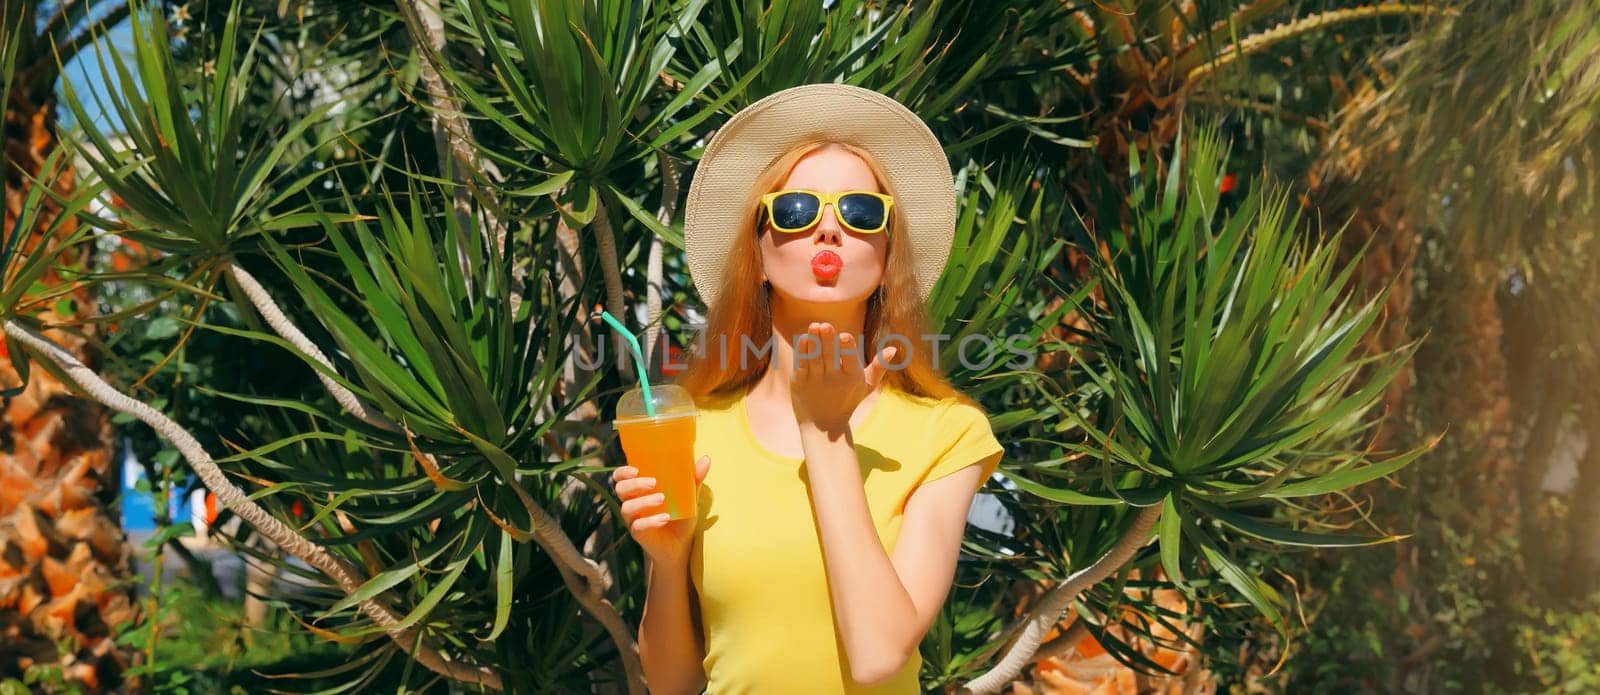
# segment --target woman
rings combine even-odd
[[[698,165],[686,207],[685,240],[692,277],[710,312],[702,340],[679,382],[700,406],[695,445],[700,491],[698,520],[668,521],[652,480],[624,465],[613,475],[625,523],[649,559],[649,581],[639,643],[646,677],[655,693],[907,693],[918,693],[918,646],[949,592],[972,497],[996,468],[1002,452],[982,411],[942,377],[923,305],[949,254],[955,219],[955,192],[948,162],[931,132],[912,112],[888,97],[857,87],[823,83],[785,90],[749,105],[719,130]]]

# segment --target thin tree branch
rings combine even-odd
[[[1174,74],[1184,80],[1179,91],[1186,93],[1242,57],[1249,56],[1274,45],[1301,35],[1323,30],[1337,24],[1386,16],[1413,15],[1454,15],[1457,10],[1416,3],[1382,3],[1320,12],[1296,19],[1244,37],[1209,57],[1200,52],[1190,52],[1180,56],[1173,69]]]
[[[558,290],[561,306],[581,301],[584,284],[584,270],[580,258],[580,243],[577,232],[567,225],[564,217],[556,216],[555,226],[557,258],[556,271],[560,277]],[[570,342],[578,358],[569,355],[564,364],[560,392],[564,406],[594,374],[583,364],[594,364],[587,335],[583,330],[584,324],[577,324],[570,333]],[[612,576],[615,554],[614,549],[606,552],[593,562],[604,593],[601,599],[587,599],[586,606],[594,606],[599,610],[612,610],[606,602],[617,596],[618,591]],[[598,547],[615,548],[610,542],[610,524],[603,524],[584,541],[585,559]],[[580,422],[593,421],[600,415],[595,403],[591,398],[569,410],[567,420]],[[583,487],[584,479],[574,476],[566,481],[558,498],[560,504],[567,505]],[[564,580],[572,592],[583,600],[587,587],[580,585],[575,575],[558,562]],[[545,432],[547,446],[562,461],[572,457],[553,432]],[[582,436],[574,443],[577,451],[599,449],[600,441],[590,436]],[[630,634],[627,645],[618,640],[620,652],[637,654],[636,644]],[[613,624],[605,626],[614,635],[627,633]],[[554,398],[540,406],[553,414]],[[524,505],[532,501],[523,496]],[[546,549],[553,558],[557,554]]]
[[[454,114],[459,110],[445,91],[434,62],[434,56],[444,48],[446,41],[437,0],[399,0],[406,27],[419,57],[419,75],[431,104],[432,131],[436,148],[436,156],[444,177],[453,182],[452,193],[453,211],[461,228],[469,230],[474,224],[465,180],[471,173],[456,161],[454,147],[459,135],[451,130],[466,127],[462,124],[446,122],[460,117]],[[465,238],[456,237],[458,269],[469,284],[473,275]]]
[[[613,604],[605,596],[606,584],[599,565],[581,553],[561,529],[558,522],[531,497],[519,482],[511,481],[510,486],[531,516],[535,541],[555,562],[568,588],[582,605],[600,621],[618,647],[628,679],[629,695],[646,695],[645,682],[636,640]]]
[[[586,283],[584,266],[581,259],[581,245],[578,232],[566,224],[566,217],[558,215],[555,220],[555,230],[557,258],[556,271],[560,278],[559,287],[560,306],[566,306],[570,303],[582,301],[583,289]],[[574,354],[569,354],[563,365],[563,374],[560,395],[561,403],[566,404],[576,395],[583,384],[588,382],[595,371],[582,366],[596,364],[587,333],[584,329],[590,323],[580,323],[573,326],[569,335]],[[568,419],[586,419],[593,413],[574,413]],[[592,403],[579,404],[579,410],[593,408]],[[601,351],[602,344],[593,344],[593,352]]]
[[[636,681],[641,690],[629,690],[636,695],[643,695],[643,669],[638,660],[638,645],[622,621],[621,614],[605,596],[607,585],[606,574],[594,561],[582,555],[550,515],[513,479],[510,485],[534,519],[534,539],[555,561],[568,588],[611,635],[621,651],[622,660],[632,681]],[[312,341],[298,329],[256,279],[236,263],[230,263],[227,269],[273,330],[296,347],[331,370],[333,366]],[[370,409],[351,391],[319,371],[317,377],[339,403],[367,423],[396,431],[400,428],[382,414]]]
[[[428,96],[434,132],[441,160],[450,164],[450,177],[458,183],[455,196],[456,213],[468,224],[474,224],[470,210],[462,195],[461,184],[484,209],[486,220],[482,234],[505,257],[508,241],[508,222],[497,193],[492,186],[479,185],[478,174],[483,174],[489,182],[498,182],[502,176],[493,160],[478,156],[470,126],[462,115],[462,107],[448,89],[439,69],[446,38],[438,0],[396,0],[406,27],[419,56],[419,77]],[[521,298],[521,278],[515,275],[511,296]]]
[[[662,311],[664,243],[658,235],[652,234],[646,272],[647,292],[647,340],[643,350],[647,365],[665,362],[665,354],[661,361],[653,358],[662,329],[660,321]],[[670,225],[677,212],[679,193],[679,168],[677,162],[664,150],[658,150],[657,155],[658,167],[662,180],[662,195],[657,218],[664,225]]]
[[[277,546],[330,578],[347,594],[354,594],[367,581],[357,569],[325,548],[303,537],[251,500],[243,490],[233,484],[195,438],[179,424],[153,408],[114,389],[68,351],[47,338],[7,319],[2,326],[6,335],[32,349],[61,368],[71,380],[97,401],[113,410],[133,416],[151,427],[176,448],[219,501]],[[452,660],[420,642],[414,630],[399,627],[400,616],[375,597],[358,602],[360,610],[377,624],[385,628],[393,641],[426,668],[445,677],[498,690],[503,689],[499,674],[485,667]]]
[[[594,217],[591,226],[596,236],[606,294],[606,310],[621,321],[627,321],[623,300],[623,290],[614,233],[605,205],[602,201],[596,201]],[[613,336],[613,343],[616,348],[615,363],[624,383],[628,383],[631,358],[623,344],[620,336]]]
[[[1063,632],[1040,647],[1033,657],[1031,661],[1035,663],[1050,658],[1061,656],[1071,650],[1089,634],[1087,622],[1080,616]]]
[[[53,38],[63,35],[70,28],[70,24],[86,14],[88,10],[87,5],[92,3],[82,0],[62,0],[50,17],[45,23],[43,29],[39,32],[39,36],[47,38]]]
[[[235,279],[251,303],[278,335],[330,371],[334,371],[332,363],[320,350],[285,314],[262,285],[247,271],[235,262],[229,262],[226,267],[227,272]],[[328,392],[341,406],[361,420],[373,426],[393,432],[400,432],[399,426],[374,408],[360,399],[357,395],[328,375],[319,370],[313,370]]]
[[[1059,622],[1064,611],[1084,590],[1103,580],[1125,565],[1147,541],[1151,531],[1161,514],[1164,505],[1141,507],[1131,527],[1105,555],[1088,567],[1075,573],[1042,597],[1026,619],[1026,627],[998,664],[989,671],[965,685],[961,692],[968,695],[988,695],[999,691],[1018,678],[1023,668],[1032,662],[1046,632]]]

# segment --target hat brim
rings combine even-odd
[[[840,141],[862,148],[873,156],[888,179],[907,228],[899,231],[910,241],[920,298],[925,301],[943,270],[950,253],[956,219],[956,196],[952,172],[942,146],[921,118],[891,97],[860,87],[831,83],[804,85],[776,92],[741,110],[716,132],[704,153],[691,182],[685,209],[685,250],[691,277],[706,307],[714,307],[735,235],[748,232],[749,220],[742,215],[753,182],[783,154],[799,144],[827,140]]]

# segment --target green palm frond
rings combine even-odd
[[[1053,302],[1054,296],[1038,292],[1045,270],[1059,259],[1067,241],[1052,236],[1062,220],[1063,206],[1048,206],[1042,190],[1034,187],[1036,165],[1021,159],[992,172],[971,163],[958,174],[959,210],[950,258],[927,303],[930,318],[946,339],[937,361],[953,380],[974,396],[1004,385],[1001,376],[1030,367],[1043,335],[1071,308],[1069,303]]]
[[[1587,0],[1518,3],[1472,0],[1431,24],[1424,35],[1395,56],[1397,74],[1349,120],[1343,136],[1361,156],[1352,162],[1363,169],[1363,180],[1397,186],[1411,210],[1430,211],[1434,217],[1487,252],[1529,253],[1591,219],[1599,203],[1594,173],[1600,158],[1600,8]],[[1526,38],[1512,41],[1484,40],[1509,28]]]
[[[660,97],[660,78],[706,2],[672,2],[641,0],[617,3],[570,0],[542,3],[510,3],[503,8],[488,0],[467,0],[464,11],[472,33],[464,38],[481,49],[493,69],[489,80],[445,64],[440,74],[465,102],[506,135],[506,147],[480,146],[482,152],[507,171],[506,189],[513,195],[537,198],[558,194],[561,213],[576,227],[592,222],[602,196],[632,199],[632,194],[612,180],[614,170],[650,159],[660,147],[683,136],[713,113],[716,105],[697,105],[692,100],[717,72],[716,66],[704,66],[675,96]],[[632,205],[626,207],[648,227],[659,223]]]
[[[126,64],[118,52],[97,49],[99,72],[111,88],[98,106],[109,115],[110,128],[96,125],[70,82],[63,85],[63,98],[78,120],[82,134],[63,136],[70,146],[125,205],[118,210],[119,220],[84,214],[83,220],[162,252],[200,257],[223,257],[253,235],[312,225],[315,216],[300,205],[284,206],[325,171],[283,181],[286,160],[304,132],[318,124],[339,103],[332,100],[289,122],[248,123],[249,77],[254,74],[260,43],[254,39],[241,50],[238,22],[225,24],[211,75],[202,77],[198,89],[188,90],[171,52],[167,20],[137,4],[129,23],[134,47],[134,65]]]
[[[942,50],[960,27],[954,23],[958,13],[947,10],[945,0],[890,6],[858,0],[841,0],[825,10],[819,2],[780,2],[768,4],[738,0],[717,0],[712,12],[689,34],[679,74],[693,74],[692,66],[716,65],[721,67],[704,89],[706,99],[729,114],[774,92],[802,84],[839,81],[888,93],[929,119],[939,119],[976,80],[996,67],[981,54],[966,63],[947,62],[949,54]],[[973,33],[989,33],[986,27]]]
[[[1060,410],[1084,440],[1061,445],[1078,466],[1019,466],[1011,478],[1028,493],[1065,504],[1167,505],[1158,529],[1163,567],[1171,578],[1193,577],[1195,553],[1281,629],[1281,596],[1230,560],[1230,548],[1242,539],[1319,548],[1396,541],[1397,536],[1358,536],[1299,528],[1281,519],[1281,499],[1331,493],[1392,473],[1422,453],[1418,450],[1378,460],[1360,444],[1372,408],[1410,353],[1409,346],[1390,353],[1362,354],[1361,342],[1378,319],[1381,297],[1359,302],[1347,293],[1354,260],[1337,263],[1335,243],[1313,244],[1296,239],[1286,194],[1250,190],[1234,210],[1221,210],[1218,191],[1224,159],[1223,144],[1215,131],[1202,131],[1173,159],[1163,180],[1150,176],[1132,156],[1125,207],[1105,207],[1076,242],[1090,260],[1095,289],[1075,307],[1088,324],[1086,343],[1063,345],[1076,362],[1083,383],[1073,394],[1051,388]],[[1222,524],[1227,533],[1197,522],[1203,517]]]
[[[560,306],[547,283],[535,284],[514,313],[508,267],[495,247],[473,229],[463,229],[458,216],[431,211],[448,208],[437,194],[413,187],[401,196],[383,190],[374,230],[364,218],[337,225],[328,215],[320,221],[328,242],[325,247],[296,249],[265,238],[266,249],[337,344],[350,357],[358,388],[390,418],[415,434],[424,451],[441,455],[482,457],[503,480],[510,480],[551,423],[540,414],[539,405],[548,402],[566,357],[565,326],[576,325],[581,306]],[[340,287],[304,270],[300,253],[334,256],[349,284]],[[360,299],[351,313],[340,296]],[[410,448],[403,440],[388,443],[399,452]]]

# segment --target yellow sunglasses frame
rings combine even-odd
[[[787,189],[763,194],[760,200],[766,223],[779,232],[796,233],[811,229],[820,222],[827,209],[831,206],[836,220],[843,227],[859,234],[873,234],[887,231],[894,201],[892,196],[874,191],[850,190],[828,193],[807,189]],[[820,200],[819,214],[812,223],[804,227],[790,229],[776,225],[771,214],[771,206],[777,197],[791,193],[808,193],[816,196]],[[845,195],[862,194],[877,198],[884,203],[884,224],[876,229],[860,229],[845,221],[839,211],[837,201]]]

